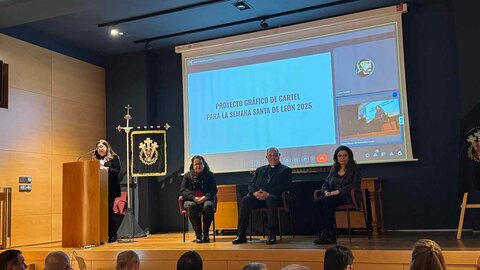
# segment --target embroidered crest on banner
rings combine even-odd
[[[158,146],[157,142],[155,142],[148,137],[143,141],[143,142],[139,144],[140,154],[139,152],[139,157],[142,163],[146,165],[151,165],[155,163],[158,159],[159,155],[158,150],[157,150],[159,146]]]
[[[470,144],[468,148],[468,152],[467,153],[469,158],[472,159],[472,160],[480,163],[480,128],[478,128],[473,134],[468,136],[467,140]]]

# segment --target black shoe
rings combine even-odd
[[[247,237],[244,235],[238,235],[232,242],[232,244],[238,244],[247,243]]]
[[[202,237],[200,236],[196,236],[196,239],[192,240],[192,242],[197,243],[203,243]]]
[[[210,242],[209,234],[204,234],[203,237],[203,242],[206,243]]]
[[[268,238],[266,242],[267,245],[271,245],[276,244],[276,235],[274,234],[269,234]]]
[[[312,242],[319,245],[328,244],[330,243],[329,237],[330,238],[329,232],[326,230],[322,230],[319,235],[319,236],[320,237]]]
[[[331,242],[333,241],[327,238],[328,239],[317,238],[319,239],[314,240],[313,243],[319,245],[323,245],[335,243],[337,241],[333,242]]]
[[[108,243],[116,242],[117,241],[117,237],[116,236],[112,236],[108,238]]]
[[[329,244],[332,244],[338,242],[336,241],[337,239],[335,230],[331,230],[333,231],[329,231],[328,234],[328,240]]]

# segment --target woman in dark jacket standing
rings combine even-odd
[[[108,172],[108,229],[108,233],[109,237],[108,242],[115,242],[117,239],[117,231],[121,221],[121,217],[115,215],[113,211],[113,205],[116,198],[121,196],[121,192],[119,179],[120,165],[120,161],[118,156],[107,141],[102,139],[97,142],[95,151],[92,158],[100,161],[100,169]]]
[[[204,158],[197,155],[192,158],[189,172],[185,173],[181,186],[181,192],[184,202],[184,208],[188,211],[189,219],[195,231],[196,236],[195,243],[209,242],[209,229],[214,217],[214,200],[217,193],[217,188],[214,176]],[[203,214],[203,228],[201,225],[201,218],[199,214],[200,210]],[[203,238],[202,235],[202,228],[203,230]]]
[[[350,193],[353,188],[359,188],[360,184],[361,178],[358,166],[355,161],[351,149],[345,146],[340,146],[335,150],[334,157],[334,164],[330,170],[330,173],[327,177],[321,189],[321,196],[314,201],[313,206],[315,227],[319,232],[320,237],[313,242],[316,244],[330,244],[336,242],[336,235],[334,230],[335,218],[335,208],[339,205],[347,204],[350,199]]]

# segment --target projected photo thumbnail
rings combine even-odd
[[[358,104],[344,105],[338,107],[339,123],[339,131],[341,139],[363,138],[370,137],[376,137],[396,135],[400,135],[400,126],[401,122],[400,113],[400,106],[399,99],[390,99]]]

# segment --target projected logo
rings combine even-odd
[[[479,162],[480,164],[480,128],[475,131],[474,131],[472,135],[468,136],[467,140],[470,144],[468,150],[468,157],[474,161]]]
[[[140,143],[139,147],[141,150],[139,154],[139,157],[142,163],[146,165],[151,165],[155,163],[158,159],[159,154],[157,148],[158,148],[158,144],[149,138],[148,138],[143,141],[145,142]]]
[[[367,58],[363,58],[358,61],[356,65],[356,69],[355,70],[357,75],[361,77],[367,77],[372,74],[373,74],[375,66],[373,61]]]

